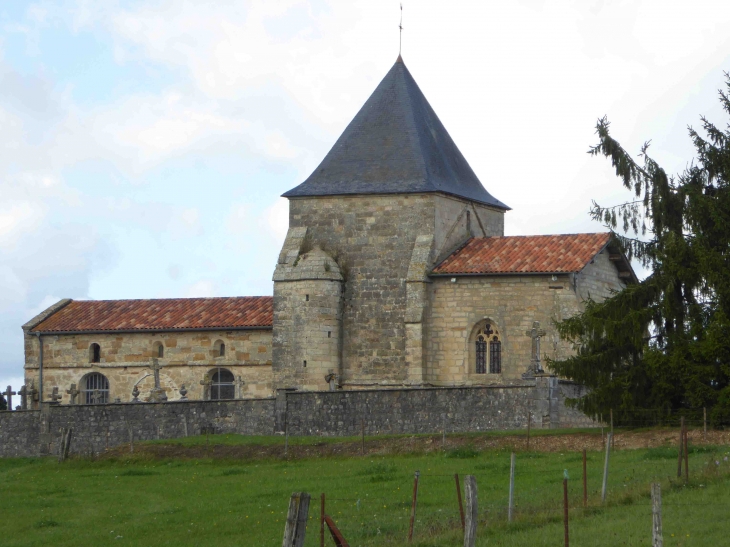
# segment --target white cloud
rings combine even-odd
[[[183,297],[212,297],[218,295],[217,287],[215,282],[211,280],[200,280],[185,288],[183,292]]]

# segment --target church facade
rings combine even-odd
[[[628,262],[607,233],[527,236],[504,236],[504,216],[510,209],[485,189],[446,131],[400,57],[308,180],[283,195],[289,199],[289,229],[273,273],[273,297],[248,297],[101,301],[61,301],[24,325],[27,405],[52,399],[62,403],[95,403],[157,400],[256,398],[272,397],[278,390],[351,390],[438,386],[501,385],[522,383],[539,372],[545,355],[562,357],[571,350],[557,335],[552,323],[579,312],[587,298],[599,300],[637,280]]]

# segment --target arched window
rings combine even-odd
[[[497,327],[490,320],[486,320],[476,325],[473,330],[471,340],[474,345],[470,359],[473,359],[472,372],[478,374],[501,374],[501,343]]]
[[[163,358],[164,356],[164,347],[162,343],[160,342],[155,342],[154,347],[155,345],[154,351],[155,349],[154,354],[155,352],[157,358]]]
[[[490,351],[489,358],[489,372],[493,374],[501,374],[501,343],[495,335],[489,344]]]
[[[485,337],[482,335],[478,335],[476,342],[476,374],[482,374],[486,373],[487,353],[486,351],[487,347],[487,343]]]
[[[218,339],[214,343],[212,347],[212,354],[214,358],[223,357],[225,356],[226,349],[225,344],[222,340]]]
[[[226,400],[235,398],[235,392],[234,377],[233,373],[226,369],[222,368],[216,368],[209,372],[208,376],[211,380],[210,391],[210,400]]]
[[[83,378],[81,383],[82,389],[82,400],[87,404],[104,404],[109,402],[109,381],[105,376],[99,373],[92,373],[87,375]]]
[[[100,363],[100,345],[96,343],[92,343],[89,348],[89,362],[94,363]]]

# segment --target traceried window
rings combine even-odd
[[[209,374],[209,378],[211,379],[210,392],[210,400],[226,400],[235,398],[234,374],[225,368],[215,368]]]
[[[472,339],[474,344],[474,353],[472,358],[475,360],[473,371],[477,374],[501,374],[501,343],[498,330],[491,322],[483,322],[477,329]]]
[[[476,374],[482,374],[486,373],[487,353],[486,351],[487,347],[487,343],[483,335],[479,335],[476,341]]]
[[[100,349],[100,345],[96,343],[92,343],[89,348],[89,362],[94,363],[100,363],[100,356],[101,352]]]
[[[97,373],[92,373],[85,376],[81,383],[82,387],[82,400],[87,404],[104,404],[109,402],[109,381],[103,374]]]
[[[489,342],[489,372],[493,374],[501,374],[501,343],[496,336]]]

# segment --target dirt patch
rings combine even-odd
[[[518,451],[527,450],[527,435],[497,436],[486,434],[482,436],[449,435],[443,447],[441,435],[404,437],[366,438],[365,453],[369,456],[435,452],[469,447],[478,450],[508,449]],[[135,444],[135,454],[161,459],[170,458],[201,458],[255,460],[285,457],[283,444],[271,445],[217,445],[212,436],[209,448],[204,445],[188,446],[175,443]],[[606,438],[599,433],[583,433],[531,436],[529,450],[540,452],[562,452],[603,449]],[[678,430],[657,429],[636,431],[617,431],[614,440],[614,449],[628,449],[651,448],[677,445],[679,436]],[[361,455],[361,442],[325,442],[307,445],[289,445],[288,450],[288,459],[305,459],[323,457]],[[708,431],[705,441],[702,431],[689,431],[689,445],[730,445],[730,431]],[[128,445],[123,445],[107,452],[100,457],[124,457],[130,454]]]

